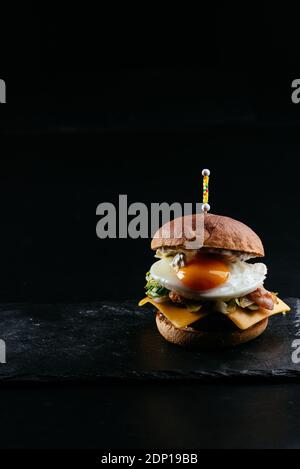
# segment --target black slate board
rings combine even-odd
[[[271,318],[268,328],[264,334],[254,341],[231,349],[211,351],[189,351],[167,343],[159,334],[156,328],[152,307],[146,306],[142,308],[137,307],[135,302],[124,302],[120,304],[109,302],[67,305],[63,304],[53,305],[6,304],[0,307],[0,338],[6,341],[7,355],[7,363],[0,365],[0,382],[40,382],[115,379],[178,379],[189,380],[238,378],[300,378],[300,365],[292,362],[293,340],[300,339],[300,309],[297,305],[300,301],[294,298],[284,300],[292,307],[292,311],[286,315],[278,315]]]

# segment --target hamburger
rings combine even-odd
[[[209,348],[233,346],[252,340],[262,334],[267,327],[269,318],[274,314],[287,312],[291,309],[275,293],[265,289],[264,284],[267,273],[267,266],[256,259],[264,256],[264,247],[258,235],[246,225],[234,219],[205,212],[175,219],[162,226],[155,234],[151,244],[157,259],[146,275],[146,297],[139,302],[140,307],[150,302],[156,309],[156,322],[159,332],[168,342],[187,347],[200,347]],[[193,244],[198,220],[197,217],[203,217],[203,240],[197,249]]]

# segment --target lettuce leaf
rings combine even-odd
[[[155,299],[156,298],[160,298],[169,294],[169,290],[164,287],[157,282],[157,281],[153,279],[149,271],[146,275],[146,280],[147,282],[145,286],[146,294],[148,296]]]
[[[260,309],[259,308],[259,307],[255,302],[251,300],[246,297],[239,297],[241,298],[236,298],[232,299],[227,302],[227,309],[229,313],[233,312],[235,311],[237,306],[242,308],[244,309],[248,309],[252,311]]]

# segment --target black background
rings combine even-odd
[[[221,138],[215,129],[209,131],[182,129],[168,131],[135,129],[88,131],[81,135],[75,131],[62,135],[31,136],[30,140],[38,140],[31,152],[18,149],[16,154],[10,147],[1,163],[1,212],[2,216],[1,243],[2,247],[1,296],[3,300],[56,301],[132,298],[143,294],[144,276],[153,258],[149,239],[112,239],[100,240],[96,235],[96,207],[101,202],[113,202],[118,206],[118,194],[128,194],[128,203],[138,201],[146,203],[150,208],[150,202],[193,202],[201,200],[201,169],[208,166],[212,172],[210,201],[213,212],[231,216],[247,223],[262,236],[266,251],[266,261],[269,267],[268,286],[286,296],[298,296],[298,266],[299,262],[297,205],[299,190],[297,166],[299,144],[278,142],[276,136],[272,134],[273,142],[256,142],[252,135],[236,138],[237,128],[230,125],[228,129],[220,128]],[[149,114],[134,114],[140,127],[142,119],[149,119]],[[155,114],[150,116],[155,126]],[[18,145],[25,139],[21,135]]]
[[[267,285],[284,296],[299,296],[298,202],[300,193],[298,171],[300,119],[300,107],[291,102],[291,81],[299,76],[298,15],[289,5],[275,5],[271,2],[247,2],[185,8],[170,7],[166,10],[159,4],[137,7],[96,7],[87,1],[80,9],[73,4],[40,4],[27,2],[16,11],[4,13],[1,28],[1,77],[7,81],[7,104],[0,107],[0,178],[1,248],[0,301],[44,302],[136,298],[143,294],[144,274],[153,259],[148,240],[99,240],[96,236],[96,206],[103,201],[116,202],[119,193],[127,193],[130,202],[197,201],[201,198],[201,171],[204,166],[211,169],[211,204],[213,212],[234,217],[249,224],[263,238],[269,270]],[[134,386],[91,388],[1,390],[6,432],[1,437],[3,447],[93,447],[109,445],[132,447],[160,446],[241,447],[297,447],[298,422],[297,387],[286,384],[275,386],[172,386],[166,384],[147,388]],[[195,413],[186,413],[187,394]],[[116,437],[116,426],[122,430]]]
[[[53,5],[42,10],[35,5],[26,7],[14,20],[14,29],[6,32],[3,62],[6,67],[2,76],[7,82],[7,105],[0,110],[1,138],[1,159],[0,168],[2,269],[0,275],[0,299],[7,301],[67,301],[138,297],[142,292],[145,272],[153,260],[147,240],[98,240],[95,233],[97,205],[104,201],[118,202],[118,194],[128,194],[128,202],[195,202],[201,200],[201,169],[208,166],[212,171],[210,200],[213,212],[234,217],[249,224],[264,240],[269,268],[268,286],[284,295],[298,295],[297,201],[299,197],[298,168],[300,108],[291,101],[291,81],[299,76],[295,70],[299,52],[295,46],[297,21],[287,8],[279,8],[265,1],[258,7],[247,1],[244,5],[201,6],[195,15],[192,11],[164,10],[157,6],[142,10],[111,11],[107,8],[93,9],[87,5],[84,10]]]

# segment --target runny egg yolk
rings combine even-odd
[[[229,270],[228,265],[219,255],[205,254],[198,254],[183,267],[178,269],[177,276],[182,283],[189,288],[198,291],[203,291],[213,289],[226,282],[229,276]]]

